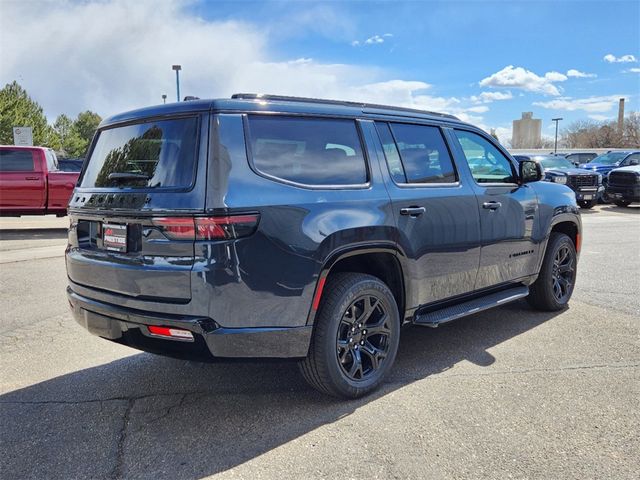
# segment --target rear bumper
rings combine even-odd
[[[84,297],[67,287],[67,295],[75,320],[92,334],[141,350],[164,355],[205,361],[220,358],[304,358],[307,354],[313,326],[289,327],[228,328],[221,327],[211,318],[151,313],[105,303]],[[154,337],[149,331],[148,326],[161,326],[191,331],[194,340],[168,339]]]

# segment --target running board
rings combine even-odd
[[[518,286],[494,293],[462,303],[429,312],[416,315],[413,324],[435,328],[440,324],[454,320],[514,301],[527,296],[529,294],[529,290],[527,286]]]

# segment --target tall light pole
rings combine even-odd
[[[177,102],[180,102],[180,91],[179,76],[179,72],[181,69],[181,65],[172,65],[172,69],[176,72],[176,78],[177,98]]]
[[[166,100],[167,96],[166,94],[162,94],[163,104],[166,104]]]
[[[558,131],[558,125],[559,121],[563,120],[563,118],[553,118],[552,121],[555,122],[555,133],[554,150],[554,154],[557,153],[557,149]]]

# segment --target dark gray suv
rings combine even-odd
[[[271,357],[299,359],[303,376],[316,388],[332,396],[361,397],[379,385],[393,364],[403,323],[430,327],[525,297],[537,309],[558,310],[566,306],[574,288],[582,227],[574,193],[566,186],[539,181],[543,173],[534,161],[517,162],[486,133],[449,115],[369,104],[238,93],[230,99],[182,102],[134,111],[112,117],[100,125],[69,206],[71,221],[66,259],[69,282],[68,297],[76,320],[93,334],[139,349],[183,358],[210,359]]]

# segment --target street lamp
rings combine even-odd
[[[557,149],[558,129],[558,125],[559,121],[563,120],[563,118],[553,118],[552,121],[555,122],[555,133],[554,150],[554,154],[557,153]]]
[[[177,97],[177,101],[180,102],[180,93],[179,76],[179,72],[181,69],[181,65],[172,65],[172,69],[176,72],[176,79]]]
[[[166,94],[162,94],[163,104],[166,104],[166,100],[167,96]]]

